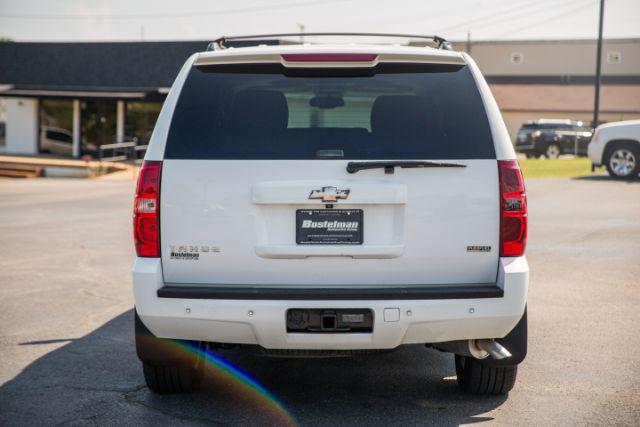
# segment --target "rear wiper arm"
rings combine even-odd
[[[360,162],[348,162],[346,169],[348,173],[355,173],[361,170],[380,168],[384,168],[386,174],[394,174],[395,167],[408,168],[463,168],[467,165],[458,163],[450,163],[427,161],[364,161]]]

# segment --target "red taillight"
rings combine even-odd
[[[498,160],[500,187],[501,196],[500,201],[501,220],[500,227],[500,256],[509,257],[520,256],[524,254],[526,244],[527,232],[527,203],[524,183],[521,171],[516,160]]]
[[[144,161],[138,179],[136,193],[134,203],[134,214],[133,218],[134,238],[137,255],[140,257],[160,257],[160,226],[159,222],[160,208],[160,185],[162,165],[162,161]]]
[[[283,54],[282,57],[286,62],[372,62],[377,58],[377,54],[358,54],[336,53],[314,53],[312,54]]]

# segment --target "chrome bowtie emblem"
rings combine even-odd
[[[339,189],[336,187],[330,186],[320,188],[319,190],[312,190],[308,198],[312,200],[318,199],[325,203],[329,203],[336,202],[340,199],[346,199],[351,191],[348,189]]]

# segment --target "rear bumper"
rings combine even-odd
[[[524,313],[527,293],[529,268],[525,257],[501,259],[497,283],[485,286],[450,285],[427,288],[378,289],[354,290],[298,289],[285,293],[279,287],[270,295],[266,288],[231,288],[164,286],[160,259],[136,258],[133,270],[134,291],[136,308],[143,323],[156,337],[240,344],[254,344],[273,349],[379,349],[394,348],[402,344],[430,343],[477,338],[501,338],[514,328]],[[316,334],[286,333],[285,312],[291,308],[368,308],[374,311],[373,333],[343,334],[338,333]]]
[[[197,299],[232,300],[291,300],[295,301],[312,300],[332,301],[337,300],[419,300],[452,299],[495,298],[503,297],[504,293],[502,289],[494,284],[479,285],[453,285],[445,286],[378,288],[351,288],[345,287],[335,288],[293,288],[261,286],[234,287],[228,286],[164,286],[157,290],[158,297],[163,298]]]

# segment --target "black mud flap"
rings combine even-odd
[[[146,327],[134,308],[135,324],[135,338],[137,355],[140,360],[145,363],[158,366],[169,365],[173,365],[181,363],[190,364],[194,354],[193,347],[199,344],[195,342],[158,338]]]
[[[525,359],[527,352],[528,331],[527,322],[527,309],[526,308],[522,317],[515,327],[503,338],[497,339],[495,340],[506,348],[513,356],[502,360],[498,360],[488,357],[486,359],[478,360],[479,363],[486,366],[512,366],[517,365]]]

